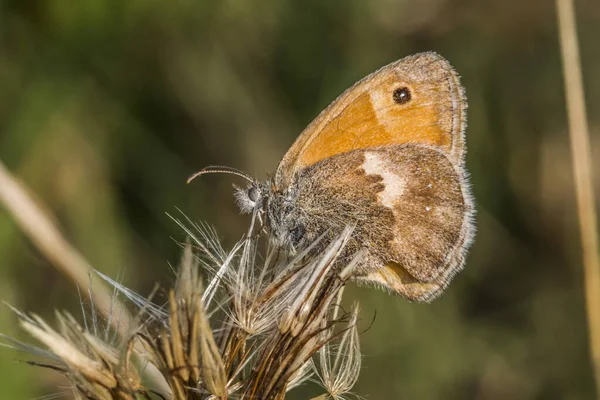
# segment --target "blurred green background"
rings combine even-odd
[[[477,202],[478,233],[466,267],[443,296],[431,304],[412,304],[375,290],[350,286],[345,301],[360,300],[363,326],[368,329],[362,334],[363,371],[354,391],[371,399],[593,399],[594,388],[588,353],[580,247],[578,235],[554,3],[547,0],[347,0],[343,1],[155,0],[5,0],[0,2],[0,159],[48,205],[68,238],[96,268],[112,276],[125,271],[124,284],[146,295],[157,281],[167,285],[174,279],[167,262],[176,262],[183,233],[165,213],[176,214],[179,207],[194,220],[205,220],[215,226],[229,246],[244,233],[248,219],[239,215],[232,196],[231,176],[206,176],[189,186],[184,182],[191,173],[209,164],[232,165],[260,178],[273,169],[296,136],[331,100],[357,80],[385,64],[418,51],[435,50],[450,60],[462,76],[469,100],[468,165]],[[0,207],[0,298],[24,310],[34,311],[52,320],[54,308],[78,309],[77,293],[22,234],[4,208]],[[597,175],[596,186],[600,186],[600,47],[600,3],[593,0],[576,1],[584,76]],[[28,357],[0,347],[0,398],[26,399],[66,390],[57,375],[14,361]],[[0,331],[22,338],[13,313],[0,306]],[[293,398],[305,398],[301,388]]]

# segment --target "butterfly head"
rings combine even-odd
[[[257,181],[247,174],[237,169],[225,166],[209,166],[190,176],[187,181],[189,183],[194,179],[199,176],[207,174],[222,173],[235,175],[243,178],[249,183],[244,189],[235,185],[234,184],[236,201],[242,213],[247,214],[252,213],[256,211],[262,214],[263,212],[268,185],[268,181],[262,183]]]
[[[236,202],[242,214],[249,214],[255,212],[264,213],[265,206],[268,195],[267,184],[255,181],[251,181],[245,188],[235,186],[235,194]]]
[[[284,190],[279,190],[271,179],[261,182],[251,182],[244,188],[236,187],[235,194],[236,202],[242,213],[246,214],[257,213],[259,219],[268,231],[271,239],[280,246],[288,249],[293,253],[301,244],[305,238],[305,232],[303,214],[297,204],[294,190],[288,187]]]

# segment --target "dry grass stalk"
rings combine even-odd
[[[4,337],[13,347],[45,357],[49,362],[35,364],[55,369],[66,375],[72,384],[74,393],[80,398],[103,399],[163,398],[184,399],[283,399],[288,391],[303,383],[316,372],[327,392],[319,398],[345,399],[360,373],[360,354],[356,324],[358,309],[356,305],[350,313],[340,312],[341,291],[359,259],[359,254],[352,260],[340,260],[339,256],[352,232],[350,228],[318,254],[306,251],[292,258],[268,244],[264,261],[260,261],[258,248],[263,239],[253,236],[245,239],[228,254],[223,250],[214,231],[203,225],[188,226],[177,221],[188,233],[192,242],[185,245],[175,285],[168,292],[166,305],[160,306],[139,296],[107,277],[100,275],[139,307],[137,323],[128,335],[108,341],[110,325],[106,325],[104,334],[94,334],[66,313],[58,313],[59,329],[55,330],[38,317],[16,311],[23,328],[49,348],[44,350]],[[157,368],[168,383],[170,394],[166,395],[150,384],[144,384],[140,378],[146,365],[132,362],[133,342],[142,342],[147,362]],[[200,269],[207,271],[210,279],[204,291]]]
[[[46,208],[34,199],[24,184],[10,174],[0,160],[0,201],[11,214],[18,225],[61,273],[69,278],[79,287],[87,287],[90,274],[92,270],[89,264],[81,254],[71,246],[54,223]],[[105,316],[109,315],[111,308],[119,308],[121,304],[115,303],[109,292],[97,286],[94,291],[94,303]],[[121,319],[123,329],[127,329],[127,315],[125,310]]]
[[[88,286],[93,269],[83,256],[75,249],[61,233],[46,207],[38,201],[34,197],[25,185],[12,175],[0,160],[0,201],[11,214],[18,225],[37,247],[51,262],[60,273],[68,278],[80,289]],[[112,295],[103,285],[96,284],[93,289],[87,292],[92,305],[99,310],[122,336],[127,335],[131,327],[131,318],[128,312],[116,296]],[[168,389],[161,376],[152,368],[148,368],[146,373],[164,393]],[[113,318],[113,314],[119,316],[118,320]]]
[[[596,384],[597,395],[600,395],[600,252],[598,244],[597,216],[596,212],[591,157],[591,151],[582,78],[574,5],[572,0],[556,0],[559,32],[563,63],[563,68],[568,116],[572,159],[578,209],[578,216],[582,243],[585,278],[586,300],[589,330],[589,339]]]

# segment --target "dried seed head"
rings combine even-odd
[[[358,304],[354,304],[351,314],[351,317],[347,327],[338,343],[327,342],[319,351],[318,364],[315,362],[315,371],[322,385],[333,399],[342,399],[344,395],[349,394],[357,380],[360,372],[361,364],[361,357],[359,340],[357,328],[357,318],[359,309]]]
[[[351,226],[332,242],[325,246],[315,244],[299,254],[291,255],[271,245],[270,238],[253,235],[256,212],[247,236],[228,253],[224,251],[213,229],[205,225],[176,221],[188,235],[174,286],[163,305],[142,297],[115,280],[98,273],[103,280],[113,286],[116,295],[125,296],[138,311],[127,334],[118,338],[97,327],[101,324],[92,308],[92,320],[89,325],[84,315],[83,327],[68,313],[57,313],[59,330],[53,329],[37,316],[30,316],[15,310],[24,328],[49,349],[44,350],[2,337],[11,346],[45,357],[49,362],[43,365],[64,373],[71,381],[77,396],[102,399],[108,398],[131,399],[160,391],[163,398],[220,399],[236,397],[270,399],[283,399],[286,392],[306,382],[316,371],[330,396],[340,398],[352,388],[360,369],[360,356],[356,326],[357,306],[350,315],[338,315],[338,305],[344,284],[351,275],[360,255],[346,265],[337,260],[352,232]],[[158,370],[168,385],[168,394],[151,383],[143,384],[140,376],[150,366]],[[130,361],[133,354],[141,355],[146,362],[139,364]],[[263,240],[267,244],[264,258],[258,253]],[[342,321],[348,324],[340,333],[336,326]],[[314,366],[313,355],[319,351],[318,367]],[[326,248],[319,254],[313,253],[315,248]],[[117,321],[119,316],[110,314],[109,320]],[[202,284],[202,269],[208,284]],[[328,343],[334,339],[340,339],[337,345]]]

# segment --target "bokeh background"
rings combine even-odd
[[[381,66],[416,51],[435,50],[448,58],[462,76],[469,100],[468,165],[477,202],[478,233],[466,267],[441,298],[430,304],[413,304],[375,290],[350,286],[345,301],[359,300],[362,306],[364,368],[354,391],[371,399],[593,399],[594,388],[587,341],[583,281],[554,3],[548,0],[355,0],[335,1],[225,0],[219,1],[93,0],[0,0],[0,159],[46,203],[67,237],[96,268],[112,276],[124,271],[124,284],[146,294],[157,281],[167,286],[174,278],[167,262],[176,262],[183,233],[165,213],[177,214],[179,208],[194,220],[204,220],[215,226],[229,246],[243,235],[249,219],[239,215],[232,197],[232,176],[206,176],[187,186],[184,181],[193,172],[209,164],[232,165],[260,178],[273,170],[290,144],[315,115],[352,83]],[[78,309],[77,293],[20,231],[4,208],[0,206],[0,299],[51,319],[54,308]],[[584,78],[596,172],[596,190],[600,184],[600,47],[600,3],[594,0],[576,1]],[[0,398],[28,399],[61,391],[64,384],[55,374],[14,361],[28,357],[0,347]],[[0,306],[0,331],[24,339],[9,308]],[[292,397],[302,399],[316,390],[310,384]]]

